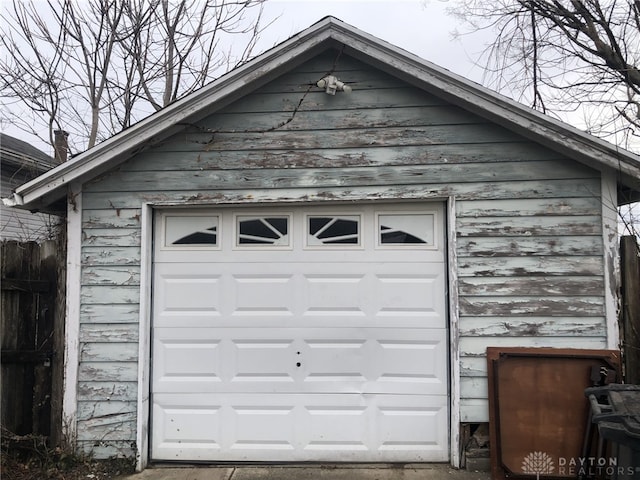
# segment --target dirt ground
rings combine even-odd
[[[100,480],[113,479],[125,474],[134,472],[132,468],[121,460],[109,460],[99,461],[86,459],[81,461],[65,462],[48,462],[44,463],[32,460],[26,462],[8,458],[2,453],[2,468],[0,472],[0,477],[5,480]]]
[[[134,471],[133,461],[123,459],[97,460],[67,452],[59,448],[48,448],[43,438],[34,436],[25,436],[19,437],[2,430],[1,449],[0,454],[1,458],[0,479],[9,480],[103,480],[116,478]]]

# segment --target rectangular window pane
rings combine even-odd
[[[416,245],[430,246],[434,245],[434,214],[380,214],[378,217],[378,241],[379,245]]]
[[[181,215],[175,214],[164,216],[165,228],[165,246],[216,246],[218,243],[218,238],[219,216],[213,216]]]
[[[360,217],[356,215],[345,216],[320,215],[316,216],[307,216],[307,246],[334,245],[360,245]]]
[[[264,245],[285,246],[289,246],[289,216],[237,216],[237,239],[236,244],[240,246],[257,245]]]

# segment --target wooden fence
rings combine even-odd
[[[47,241],[40,244],[33,242],[22,243],[13,241],[2,242],[0,256],[1,292],[0,318],[2,335],[1,342],[1,423],[3,428],[17,435],[33,434],[47,437],[53,445],[61,441],[61,412],[64,345],[64,268],[65,264],[64,241],[61,237],[56,241]]]
[[[639,255],[640,251],[638,240],[635,236],[623,236],[621,240],[621,317],[622,342],[625,370],[625,382],[631,384],[640,384],[640,259]]]

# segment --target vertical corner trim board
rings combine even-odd
[[[77,437],[77,399],[79,360],[79,344],[81,289],[81,253],[82,231],[82,185],[73,183],[68,187],[67,202],[67,256],[66,289],[67,295],[65,335],[65,348],[63,400],[62,410],[63,432],[63,437],[73,444]]]

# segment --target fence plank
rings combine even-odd
[[[23,435],[32,433],[34,372],[33,366],[28,364],[2,363],[2,426],[17,434]],[[35,335],[36,325],[33,320],[37,314],[36,302],[31,293],[18,290],[2,290],[2,351],[35,350]],[[6,242],[2,246],[1,278],[8,278],[28,280],[38,278],[37,266],[39,261],[37,244],[33,242],[24,243]]]

